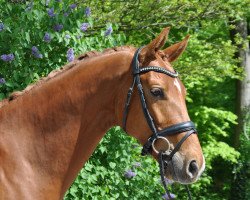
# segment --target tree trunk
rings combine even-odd
[[[247,21],[244,20],[237,22],[234,23],[235,27],[236,28],[231,31],[231,35],[233,43],[235,44],[235,37],[238,33],[244,40],[241,44],[237,44],[238,50],[236,53],[235,57],[240,59],[240,61],[239,66],[243,68],[243,72],[245,73],[243,80],[237,80],[236,87],[237,94],[236,95],[236,113],[238,117],[238,124],[236,128],[233,140],[233,146],[237,149],[239,148],[240,142],[240,137],[241,133],[243,133],[247,134],[247,115],[249,115],[250,103],[250,54],[249,43],[245,41],[247,40],[248,30]]]
[[[250,55],[249,42],[246,42],[249,34],[250,30],[248,26],[247,20],[243,20],[234,23],[235,29],[232,30],[230,34],[231,34],[232,41],[238,48],[235,57],[240,60],[239,65],[242,69],[244,73],[244,79],[236,81],[236,92],[237,90],[236,99],[236,113],[238,117],[238,121],[233,138],[233,145],[236,149],[240,151],[241,157],[237,166],[235,166],[237,172],[233,178],[232,182],[231,193],[231,200],[246,200],[249,198],[249,194],[247,194],[249,183],[249,152],[247,141],[249,144],[250,120]],[[240,35],[243,39],[243,41],[240,45],[235,42],[236,35]],[[243,141],[242,143],[239,141]]]

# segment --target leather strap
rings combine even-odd
[[[126,126],[127,118],[129,110],[130,103],[134,88],[135,84],[135,79],[133,79],[133,82],[131,86],[128,91],[127,96],[127,97],[124,110],[123,115],[123,123],[122,121],[124,131],[126,132]]]
[[[197,133],[197,132],[193,123],[194,122],[189,121],[188,122],[184,122],[170,126],[158,132],[157,131],[157,135],[152,135],[144,145],[142,151],[142,155],[145,155],[151,152],[151,148],[153,141],[159,137],[160,137],[177,134],[184,132],[187,132],[185,136],[177,143],[174,149],[171,154],[171,158],[179,149],[182,144],[190,135],[194,133],[194,134]]]
[[[191,121],[186,121],[188,122],[184,122],[176,124],[175,124],[164,129],[158,132],[158,135],[161,136],[165,136],[172,135],[188,131],[192,129],[195,129],[195,126],[193,122]]]

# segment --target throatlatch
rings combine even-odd
[[[168,163],[174,155],[180,148],[184,141],[192,134],[196,134],[197,132],[194,124],[192,121],[188,121],[175,124],[171,126],[167,127],[160,131],[156,128],[153,117],[151,116],[149,112],[144,94],[143,89],[140,78],[140,75],[148,72],[152,71],[165,74],[173,78],[178,78],[178,72],[172,72],[164,68],[156,66],[139,67],[139,62],[138,57],[140,52],[143,47],[137,49],[134,55],[132,62],[132,69],[133,81],[131,86],[128,91],[127,98],[124,110],[123,117],[123,128],[126,132],[126,123],[129,110],[130,103],[134,88],[136,86],[138,90],[142,107],[143,112],[147,122],[153,134],[143,146],[142,153],[140,154],[145,155],[152,153],[152,146],[157,139],[161,138],[165,138],[164,136],[174,135],[185,132],[187,133],[184,136],[176,145],[173,150],[169,150],[168,152],[161,152],[163,151],[158,152],[159,158],[160,171],[162,182],[164,179],[164,169],[166,169]],[[169,199],[172,199],[168,190],[164,182],[163,184],[165,189],[168,195]],[[191,195],[188,189],[189,199],[191,199]]]

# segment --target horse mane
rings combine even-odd
[[[119,51],[134,50],[135,48],[131,46],[122,46],[120,47],[115,47],[106,49],[101,52],[95,51],[90,51],[80,55],[77,57],[71,62],[65,65],[58,69],[56,69],[50,72],[47,76],[40,79],[34,83],[27,86],[24,90],[20,91],[16,91],[10,94],[9,97],[0,101],[0,108],[12,101],[16,99],[24,94],[48,81],[53,78],[67,71],[81,63],[90,58],[96,57],[101,55],[113,53]]]

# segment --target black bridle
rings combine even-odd
[[[160,138],[165,139],[169,143],[165,136],[168,136],[186,132],[182,139],[177,143],[173,150],[169,150],[164,152],[163,151],[157,152],[159,157],[160,170],[162,182],[167,193],[170,199],[172,199],[168,190],[167,189],[164,178],[164,170],[167,166],[168,162],[171,160],[174,155],[180,148],[184,141],[192,134],[197,134],[194,123],[191,121],[182,122],[165,128],[159,131],[156,127],[153,118],[148,110],[146,100],[144,94],[143,89],[140,78],[140,75],[148,72],[152,71],[165,74],[173,78],[178,78],[178,72],[172,72],[164,68],[156,66],[147,66],[143,68],[139,67],[139,62],[138,57],[142,47],[137,49],[134,55],[132,62],[132,69],[133,81],[131,86],[128,92],[123,117],[123,128],[126,132],[126,124],[129,108],[130,103],[133,92],[135,86],[137,86],[144,115],[149,126],[153,134],[143,146],[142,153],[140,154],[145,155],[152,153],[152,147],[154,147],[154,142]],[[190,192],[188,197],[191,198]]]

